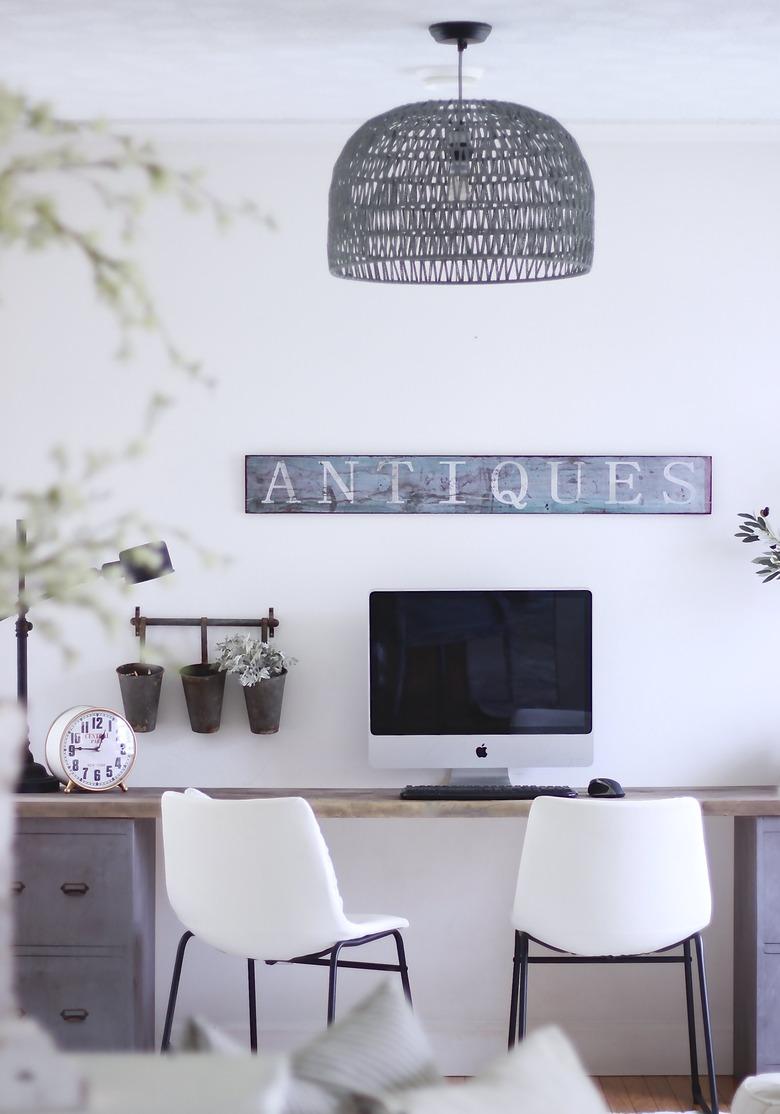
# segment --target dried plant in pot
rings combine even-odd
[[[217,644],[219,668],[225,672],[236,674],[243,688],[251,732],[258,734],[270,734],[279,731],[284,689],[288,668],[297,663],[296,659],[273,647],[269,643],[248,635],[235,635]]]
[[[150,732],[155,730],[164,670],[162,666],[139,662],[132,662],[118,666],[116,670],[118,676],[125,716],[136,732]]]

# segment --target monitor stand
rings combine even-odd
[[[452,768],[445,783],[453,786],[466,785],[511,785],[508,769],[504,768],[476,767],[472,768]]]

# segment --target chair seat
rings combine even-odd
[[[595,933],[581,932],[575,924],[565,923],[552,929],[546,923],[540,928],[530,911],[526,917],[513,917],[512,924],[516,930],[524,933],[545,947],[571,956],[592,958],[597,956],[626,957],[649,955],[671,949],[707,926],[693,921],[681,934],[671,933],[662,926],[657,930],[650,923],[638,931],[623,932],[617,918],[613,924],[605,926],[604,931]]]
[[[345,914],[346,919],[355,931],[343,937],[345,940],[358,938],[379,933],[408,928],[410,924],[406,918],[382,914]]]

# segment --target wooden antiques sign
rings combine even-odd
[[[246,513],[443,513],[706,514],[711,513],[711,458],[699,456],[468,456],[464,455],[406,456],[351,455],[251,455],[246,457]]]

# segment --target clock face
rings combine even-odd
[[[112,710],[97,708],[85,708],[69,720],[59,736],[59,757],[66,777],[83,788],[93,790],[108,789],[123,781],[135,761],[136,743],[134,732],[125,719]]]

